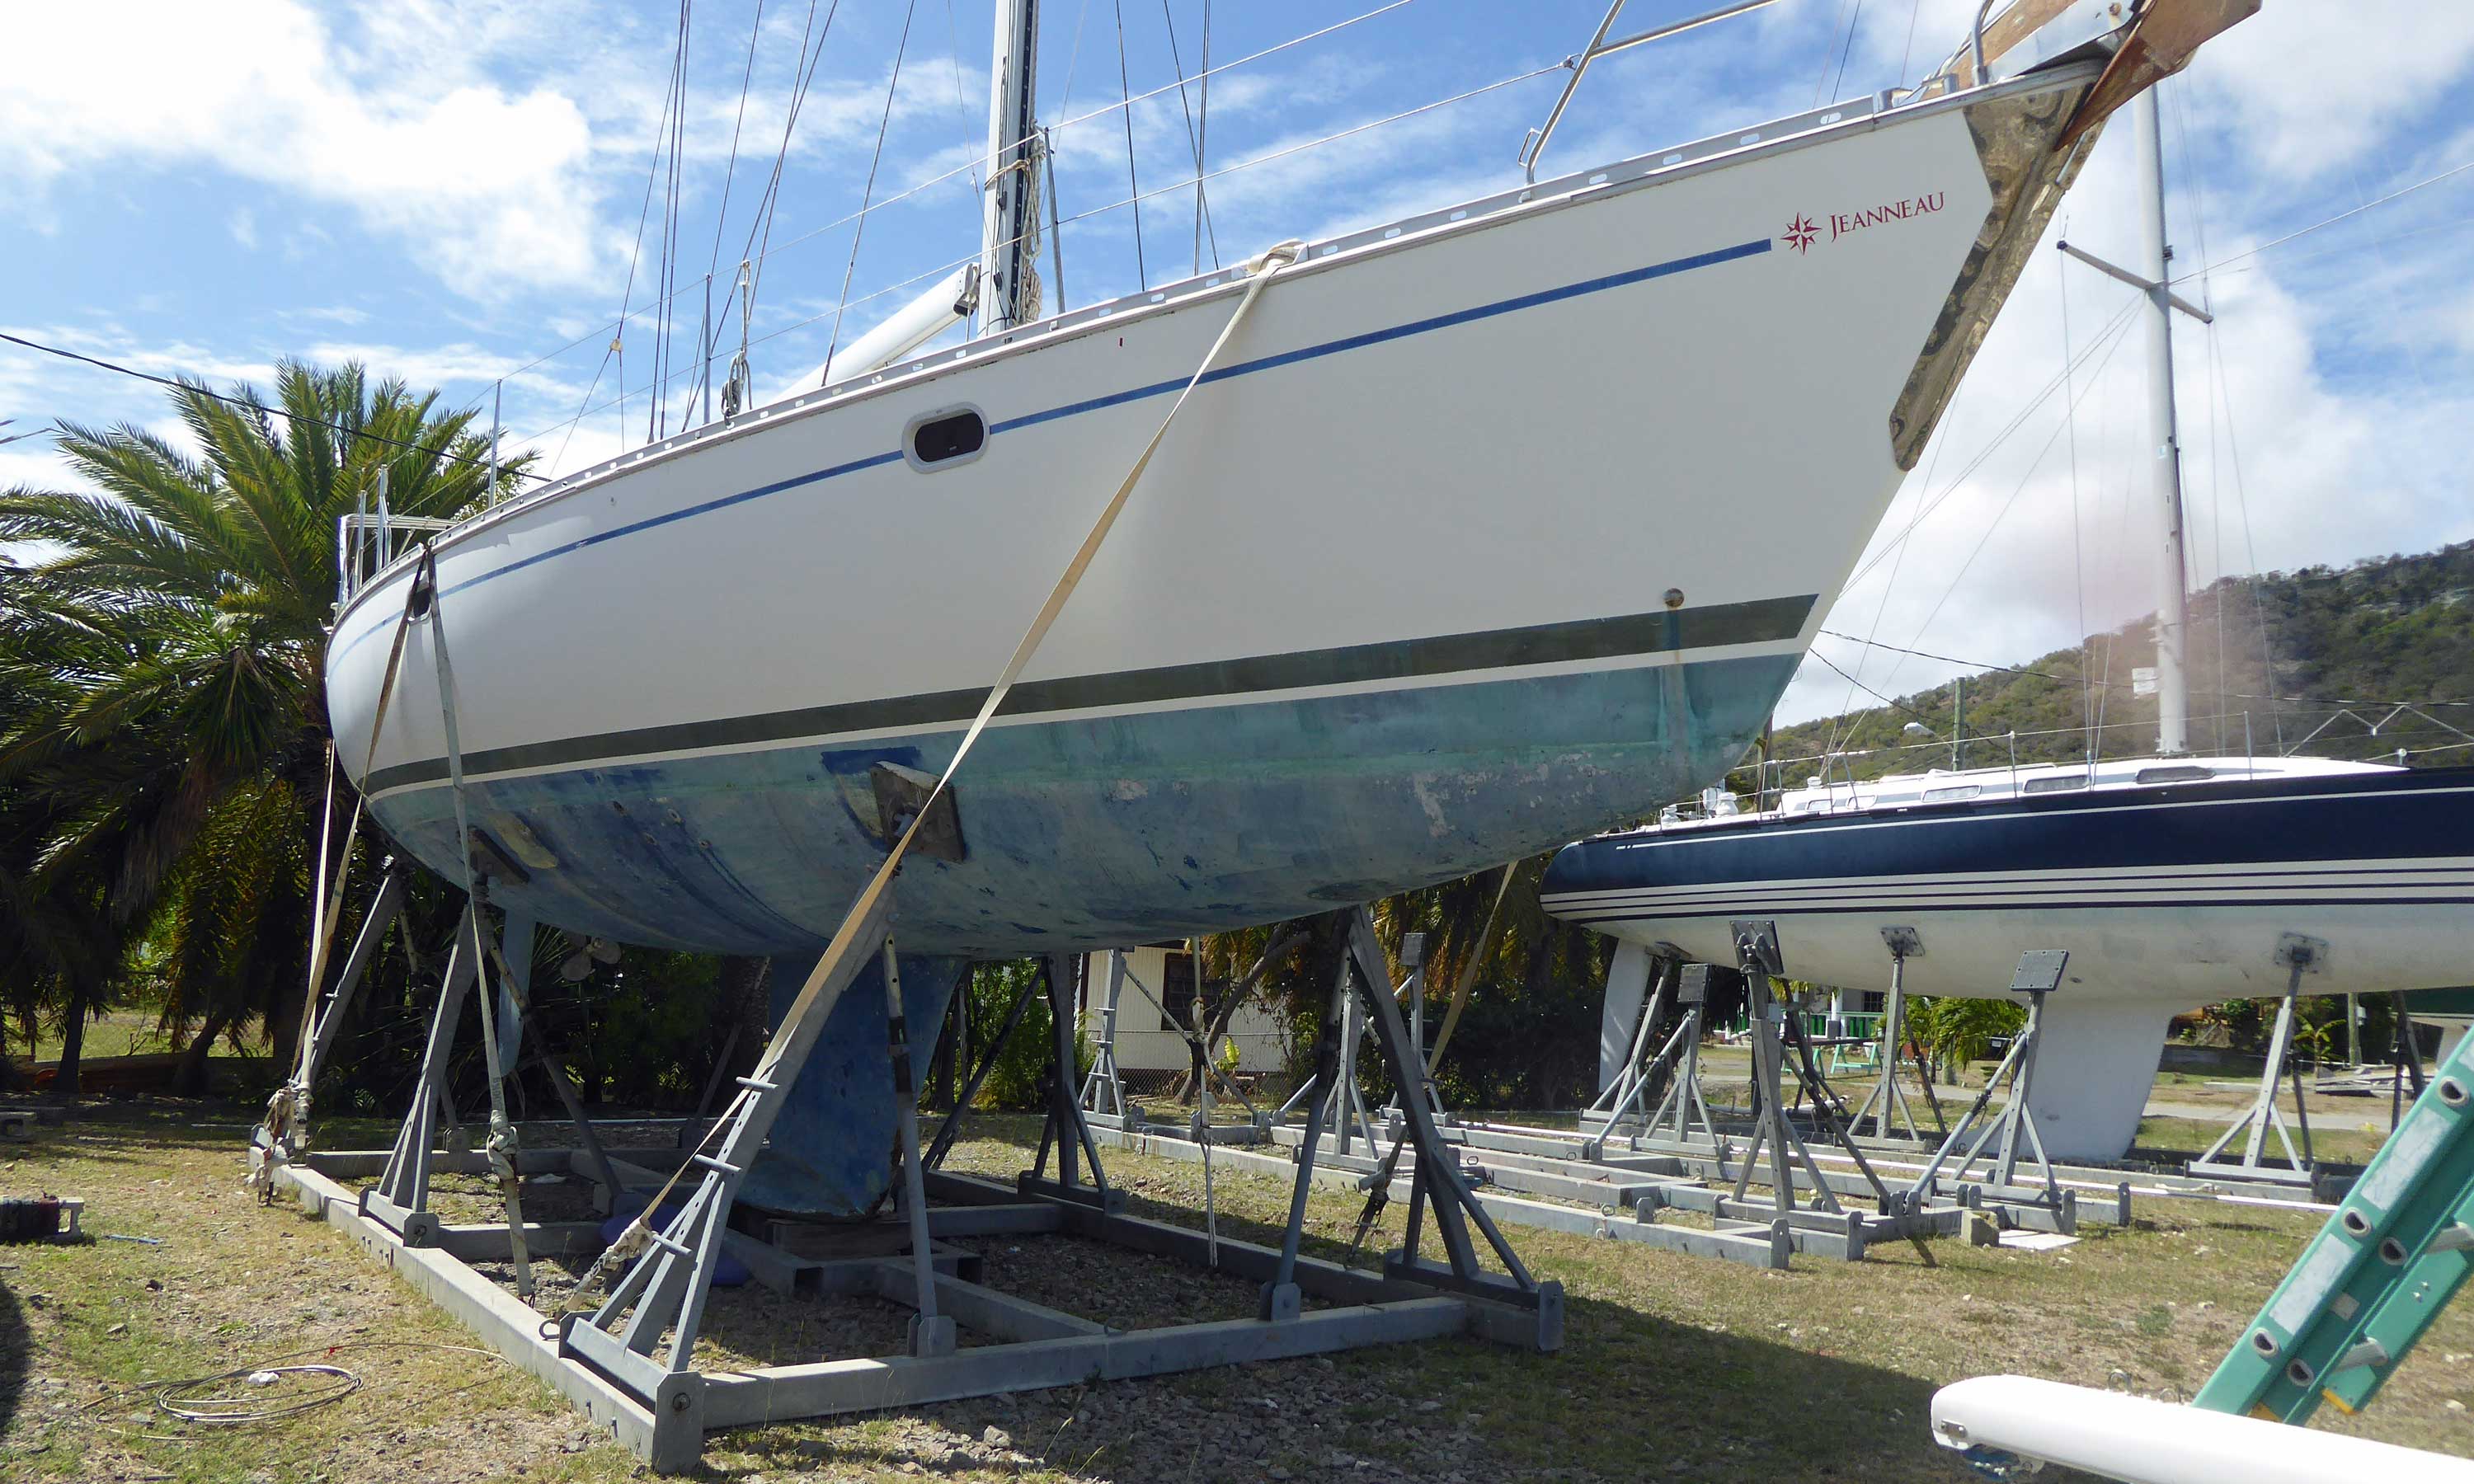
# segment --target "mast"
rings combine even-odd
[[[998,0],[995,6],[992,84],[987,154],[989,175],[983,208],[982,249],[980,263],[980,334],[985,336],[1037,317],[1038,288],[1035,273],[1037,160],[1033,111],[1037,30],[1037,0]]]
[[[2135,147],[2141,174],[2142,263],[2149,303],[2146,328],[2150,420],[2155,444],[2154,490],[2164,518],[2157,574],[2159,589],[2156,617],[2159,754],[2171,755],[2187,752],[2188,685],[2184,663],[2188,627],[2184,520],[2171,330],[2170,248],[2166,238],[2161,117],[2155,86],[2142,92],[2135,106]]]

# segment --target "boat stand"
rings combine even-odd
[[[1197,1098],[1196,1111],[1188,1126],[1191,1137],[1225,1143],[1264,1142],[1272,1116],[1261,1112],[1212,1064],[1205,1043],[1212,1027],[1204,1024],[1199,993],[1183,1019],[1170,1010],[1163,995],[1158,994],[1126,965],[1124,949],[1109,950],[1101,1034],[1094,1047],[1094,1065],[1084,1078],[1079,1098],[1086,1126],[1135,1134],[1172,1133],[1176,1126],[1152,1121],[1145,1108],[1126,1097],[1115,1051],[1122,988],[1128,983],[1159,1013],[1163,1024],[1184,1039],[1190,1053],[1189,1072]],[[1247,1123],[1223,1126],[1213,1124],[1214,1084],[1246,1110]],[[1265,962],[1244,979],[1233,993],[1243,993],[1270,966]]]
[[[1408,976],[1400,993],[1409,1002],[1408,1023],[1410,1047],[1417,1065],[1429,1073],[1418,1079],[1418,1086],[1423,1089],[1429,1112],[1439,1123],[1449,1125],[1450,1117],[1430,1074],[1425,1023],[1426,963],[1425,956],[1427,934],[1421,931],[1403,932],[1398,955],[1401,967]],[[1387,1126],[1397,1124],[1404,1084],[1395,1081],[1392,1096],[1382,1109]]]
[[[1881,1032],[1880,1075],[1854,1114],[1850,1130],[1858,1137],[1866,1137],[1864,1125],[1868,1116],[1874,1119],[1873,1138],[1890,1139],[1900,1137],[1893,1119],[1904,1123],[1905,1138],[1922,1143],[1923,1137],[1900,1081],[1899,1054],[1904,1039],[1904,968],[1907,960],[1925,954],[1920,937],[1911,926],[1882,926],[1881,934],[1892,957],[1892,971]]]
[[[1095,1042],[1093,1065],[1083,1081],[1078,1101],[1090,1120],[1115,1119],[1120,1127],[1129,1115],[1117,1059],[1115,1046],[1121,993],[1127,972],[1123,949],[1112,949],[1107,953],[1104,997],[1103,1002],[1100,1033]],[[1137,1123],[1141,1115],[1138,1109],[1130,1114]]]
[[[409,869],[391,856],[381,863],[379,884],[332,990],[313,1004],[299,1064],[290,1078],[271,1098],[266,1119],[252,1133],[249,1184],[259,1191],[262,1202],[271,1202],[275,1192],[272,1172],[276,1165],[300,1156],[311,1139],[310,1094],[349,1016],[359,988],[387,933],[401,914],[409,888]]]
[[[1335,1154],[1345,1158],[1353,1156],[1352,1144],[1363,1142],[1370,1152],[1381,1146],[1375,1124],[1370,1114],[1356,1067],[1356,1054],[1369,1032],[1353,998],[1336,998],[1331,1009],[1339,1023],[1339,1050],[1333,1066],[1327,1069],[1318,1057],[1314,1073],[1272,1114],[1271,1123],[1279,1127],[1293,1111],[1309,1108],[1309,1126],[1323,1125],[1333,1130]]]
[[[1987,1184],[1977,1189],[1986,1202],[2042,1209],[2050,1213],[2058,1232],[2076,1233],[2075,1194],[2062,1187],[2037,1130],[2029,1101],[2046,995],[2058,988],[2068,958],[2068,949],[2042,949],[2024,952],[2010,989],[2029,996],[2028,1020],[1981,1091],[1906,1192],[1908,1204],[1920,1206],[1936,1194],[1944,1178],[1955,1185],[1965,1182],[1971,1166],[1998,1138]],[[2035,1172],[2043,1177],[2041,1187],[2019,1185],[2018,1175],[2022,1155],[2032,1152]],[[2000,1114],[1985,1117],[1992,1098],[2006,1080],[2009,1095]],[[1965,1152],[1955,1168],[1944,1173],[1947,1162],[1965,1144]]]
[[[1710,966],[1669,959],[1646,1001],[1629,1051],[1625,1069],[1578,1121],[1591,1158],[1598,1158],[1612,1141],[1637,1152],[1646,1149],[1724,1155],[1728,1144],[1715,1129],[1699,1080],[1699,1055],[1708,997]],[[1671,992],[1682,1017],[1655,1055],[1644,1054]],[[1646,1100],[1662,1070],[1673,1069],[1658,1107],[1645,1110]]]
[[[1327,1105],[1315,1101],[1298,1156],[1288,1221],[1277,1245],[1258,1245],[1125,1213],[1123,1193],[1107,1184],[1073,1082],[1075,1031],[1065,960],[1050,957],[984,1047],[962,1096],[965,1106],[1039,992],[1055,1012],[1048,1061],[1047,1157],[1010,1185],[930,1168],[951,1144],[958,1115],[924,1152],[911,1101],[890,917],[882,898],[852,929],[852,950],[793,1007],[716,1129],[718,1149],[507,1150],[503,1161],[523,1173],[570,1172],[614,1198],[616,1179],[645,1185],[674,1168],[651,1208],[675,1188],[686,1200],[657,1232],[641,1226],[604,1259],[631,1263],[597,1308],[547,1316],[468,1264],[504,1261],[525,1242],[543,1254],[591,1251],[593,1223],[448,1226],[425,1208],[431,1171],[488,1169],[483,1157],[432,1151],[456,1013],[481,974],[468,952],[450,966],[415,1104],[391,1152],[312,1154],[277,1169],[275,1179],[527,1371],[545,1379],[660,1472],[696,1468],[707,1430],[1279,1358],[1465,1333],[1544,1352],[1561,1348],[1561,1286],[1533,1279],[1464,1182],[1422,1094],[1402,1100],[1403,1137],[1417,1151],[1406,1241],[1377,1275],[1301,1255],[1304,1213]],[[889,1054],[902,1098],[899,1219],[909,1241],[899,1255],[820,1260],[800,1257],[729,1226],[735,1191],[837,1000],[874,952],[887,975]],[[975,1263],[949,1239],[1003,1233],[1061,1233],[1190,1262],[1260,1284],[1255,1318],[1120,1331],[979,1284]],[[715,1267],[724,1250],[746,1263],[758,1281],[787,1293],[868,1293],[913,1308],[903,1354],[707,1373],[692,1365]],[[1422,1093],[1422,1078],[1370,924],[1358,913],[1316,1056],[1326,1087],[1337,1081],[1343,1004],[1357,1004],[1393,1076]],[[342,1182],[375,1176],[379,1189],[358,1199]],[[1443,1260],[1420,1256],[1429,1222]],[[990,1342],[958,1347],[958,1327]]]
[[[2186,1173],[2195,1177],[2223,1177],[2306,1185],[2314,1185],[2316,1168],[2300,1070],[2292,1058],[2296,1004],[2303,975],[2321,971],[2329,948],[2326,942],[2299,934],[2284,933],[2276,950],[2276,962],[2289,969],[2289,990],[2279,1006],[2267,1057],[2253,1103],[2238,1115],[2203,1155],[2186,1164]],[[2281,1085],[2291,1076],[2302,1142],[2298,1154],[2277,1102]],[[2286,1163],[2279,1165],[2264,1160],[2266,1138],[2272,1130],[2282,1147]],[[2240,1160],[2219,1159],[2233,1141],[2247,1134]]]

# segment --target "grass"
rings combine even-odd
[[[1931,1390],[1962,1376],[2008,1372],[2179,1397],[2195,1390],[2318,1225],[2308,1214],[2213,1204],[2148,1202],[2135,1224],[2050,1256],[1935,1243],[1929,1267],[1906,1245],[1882,1245],[1861,1265],[1807,1261],[1781,1275],[1633,1246],[1515,1229],[1522,1257],[1569,1294],[1566,1348],[1546,1358],[1465,1340],[716,1435],[707,1478],[857,1480],[920,1469],[952,1479],[1166,1481],[1326,1476],[1333,1453],[1367,1461],[1351,1477],[1523,1477],[1557,1469],[1564,1478],[1924,1480],[1967,1478],[1925,1435]],[[92,1231],[159,1236],[161,1247],[116,1242],[0,1249],[0,1478],[260,1484],[267,1480],[445,1479],[611,1480],[639,1476],[635,1460],[606,1442],[580,1446],[582,1423],[538,1383],[461,1349],[471,1338],[328,1229],[288,1206],[263,1209],[238,1184],[246,1109],[162,1103],[98,1110],[17,1151],[0,1189],[85,1194]],[[339,1404],[257,1426],[199,1430],[148,1412],[140,1385],[331,1346],[367,1387]],[[2443,1316],[2369,1411],[2314,1424],[2462,1455],[2474,1452],[2474,1311]],[[1228,1303],[1167,1263],[1086,1251],[1094,1306],[1121,1282],[1127,1306]],[[1139,1213],[1199,1226],[1201,1171],[1186,1163],[1111,1152],[1110,1169]],[[1285,1209],[1286,1182],[1223,1167],[1214,1182],[1224,1233],[1265,1238]],[[956,1148],[953,1166],[1007,1175],[1026,1164],[1032,1124],[983,1117]],[[1309,1204],[1308,1250],[1340,1255],[1361,1206],[1353,1192],[1319,1190]],[[751,1294],[715,1326],[725,1347],[813,1304]],[[954,1450],[997,1424],[1025,1457],[983,1465]],[[1374,1245],[1398,1242],[1402,1210],[1394,1207]],[[328,1147],[376,1131],[328,1126]]]
[[[109,1012],[87,1025],[83,1045],[83,1056],[100,1058],[175,1051],[172,1038],[159,1028],[158,1012],[148,1009],[122,1009]],[[61,1054],[64,1043],[61,1027],[45,1023],[37,1029],[32,1062],[55,1062]],[[11,1044],[10,1053],[21,1060],[28,1060],[21,1041]]]

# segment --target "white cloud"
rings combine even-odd
[[[228,221],[228,227],[233,239],[244,249],[254,250],[257,244],[255,215],[249,208],[243,207],[234,210]]]
[[[341,46],[321,15],[287,0],[205,7],[163,2],[120,8],[40,7],[12,18],[12,83],[0,91],[0,174],[38,190],[73,171],[206,164],[316,201],[339,202],[471,292],[490,298],[494,284],[572,285],[593,274],[594,188],[587,173],[592,131],[575,101],[547,87],[516,92],[483,81],[445,84],[393,52],[356,57]]]

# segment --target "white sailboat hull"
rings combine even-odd
[[[905,948],[989,954],[1115,945],[1271,920],[1460,874],[1639,813],[1726,767],[1767,714],[2017,268],[1992,250],[2035,233],[2070,169],[2048,146],[2092,75],[2082,68],[1541,189],[1538,200],[1321,249],[1279,275],[1189,408],[957,790],[963,858],[910,864],[902,886]],[[456,852],[434,641],[445,625],[472,823],[520,867],[492,889],[546,922],[635,942],[748,952],[798,951],[824,939],[885,848],[873,769],[939,770],[1034,609],[1235,305],[1232,274],[1018,332],[683,436],[445,533],[435,543],[436,606],[410,628],[372,768],[360,772],[414,565],[397,562],[342,611],[327,660],[339,749],[382,824],[424,860],[452,873]],[[905,443],[919,419],[967,407],[985,419],[977,455],[921,467]]]

